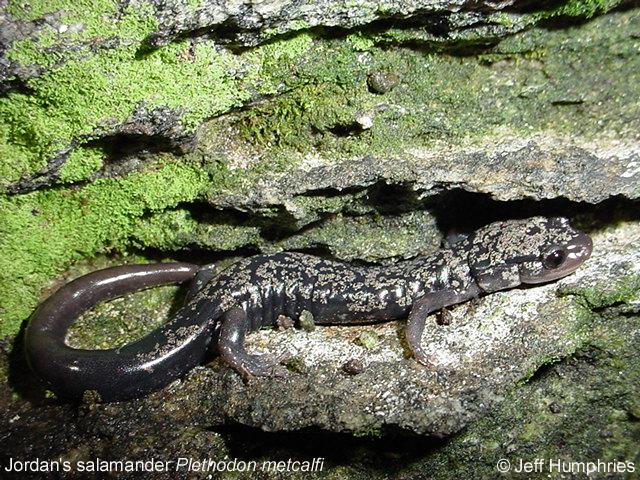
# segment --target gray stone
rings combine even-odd
[[[632,199],[640,198],[640,146],[633,140],[628,141],[603,139],[597,142],[581,143],[565,137],[542,134],[531,138],[506,138],[492,144],[457,148],[447,147],[428,149],[406,147],[405,156],[388,158],[369,156],[338,162],[314,158],[311,165],[304,164],[285,174],[264,175],[248,193],[237,194],[226,192],[209,197],[210,204],[217,206],[253,208],[278,204],[287,206],[292,199],[299,195],[324,189],[342,190],[356,186],[367,187],[379,182],[401,185],[409,185],[423,197],[433,196],[448,190],[456,189],[489,194],[493,199],[505,201],[520,199],[542,200],[561,197],[578,202],[597,203],[616,195]]]
[[[186,0],[154,1],[161,25],[151,42],[156,45],[162,45],[181,35],[210,33],[220,36],[229,35],[232,42],[245,46],[253,45],[270,37],[309,28],[322,27],[348,29],[386,20],[394,21],[413,20],[413,24],[421,24],[426,31],[432,30],[431,40],[442,42],[449,32],[487,28],[493,13],[505,10],[521,9],[535,2],[514,0],[494,1],[447,0],[420,0],[412,2],[392,0],[377,1],[361,0],[354,2],[342,2],[331,0],[314,1],[308,0],[251,2],[239,1],[203,1],[195,8]],[[497,37],[498,31],[504,34],[513,30],[496,25],[493,30]]]
[[[121,176],[143,167],[146,154],[162,151],[172,151],[180,153],[188,149],[193,140],[193,135],[187,134],[180,120],[180,113],[167,107],[147,108],[144,104],[140,104],[129,118],[122,123],[102,126],[90,135],[85,135],[73,140],[69,146],[59,151],[57,155],[49,159],[44,169],[37,173],[26,177],[8,187],[7,191],[14,194],[34,190],[55,183],[60,175],[60,168],[67,160],[72,151],[80,144],[99,146],[109,154],[108,161],[103,169],[93,176],[91,180],[104,177]]]

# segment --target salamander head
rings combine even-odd
[[[472,275],[483,291],[490,292],[514,287],[523,284],[536,284],[556,280],[572,273],[590,257],[592,250],[592,242],[589,236],[572,228],[566,218],[560,217],[549,218],[543,217],[533,217],[525,220],[513,220],[493,223],[477,231],[467,239],[466,249],[468,253],[468,260]]]

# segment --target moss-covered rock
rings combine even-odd
[[[68,265],[83,258],[114,249],[118,250],[127,245],[135,227],[136,219],[146,213],[164,209],[179,202],[192,200],[206,186],[206,178],[197,166],[171,161],[156,163],[155,172],[132,174],[123,179],[101,179],[81,189],[41,190],[13,197],[0,196],[0,211],[3,221],[0,225],[0,267],[2,274],[0,289],[2,300],[0,311],[2,319],[0,332],[4,335],[17,332],[20,322],[30,314],[43,287]]]

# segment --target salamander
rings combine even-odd
[[[566,218],[533,217],[492,223],[432,254],[381,266],[362,266],[296,252],[286,252],[248,257],[221,271],[209,266],[201,267],[187,263],[167,263],[117,266],[87,274],[63,286],[40,305],[32,315],[25,332],[25,348],[28,364],[47,387],[61,397],[79,397],[86,391],[97,391],[103,401],[117,401],[146,395],[180,377],[204,360],[213,346],[223,360],[245,376],[274,375],[278,370],[278,359],[268,355],[252,355],[244,349],[246,333],[274,324],[280,315],[295,319],[307,310],[317,324],[359,324],[407,317],[406,339],[416,361],[433,368],[433,360],[422,350],[421,339],[429,314],[484,294],[528,284],[536,284],[555,280],[574,272],[592,253],[592,241],[588,235],[572,228]],[[192,281],[184,305],[171,319],[139,340],[117,348],[102,350],[75,349],[66,344],[67,330],[80,314],[96,304],[143,288]]]

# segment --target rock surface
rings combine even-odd
[[[321,84],[337,73],[336,84],[351,88],[368,74],[367,64],[378,63],[386,68],[407,67],[402,57],[372,60],[371,54],[389,44],[415,48],[415,41],[423,42],[419,48],[429,51],[463,48],[488,51],[507,63],[514,54],[537,51],[537,46],[498,46],[511,34],[551,18],[575,15],[589,16],[617,5],[618,1],[576,3],[537,10],[527,1],[477,2],[458,1],[321,3],[311,2],[205,2],[201,5],[183,2],[104,2],[90,12],[71,2],[55,7],[46,2],[30,4],[9,1],[3,8],[0,44],[0,91],[15,93],[0,108],[11,125],[28,118],[26,124],[3,133],[1,148],[7,152],[7,167],[0,171],[0,188],[13,194],[30,191],[43,186],[98,178],[103,167],[126,154],[190,149],[197,126],[207,118],[265,98],[311,84]],[[398,104],[366,102],[347,124],[323,125],[318,129],[348,134],[350,126],[359,119],[371,128],[375,119],[419,114],[420,104],[405,98]],[[551,101],[555,107],[590,104],[590,95],[562,84]],[[271,43],[238,52],[218,44],[226,31],[245,39],[247,45],[275,36]],[[423,112],[430,129],[447,130],[451,120],[442,112]],[[539,72],[516,94],[525,99],[548,87],[535,79]],[[373,24],[379,19],[389,19],[393,28],[380,27],[352,32],[349,28]],[[628,34],[607,48],[625,56]],[[345,28],[346,35],[325,35],[314,26]],[[430,70],[433,62],[423,58],[419,71]],[[93,92],[93,102],[85,102],[85,92]],[[454,123],[466,117],[450,112]],[[496,62],[488,56],[482,59],[483,64]],[[524,122],[526,130],[536,122]],[[434,69],[433,75],[447,74]],[[611,42],[604,35],[599,41]]]
[[[426,0],[411,2],[393,0],[377,1],[361,0],[356,2],[316,1],[272,1],[268,2],[228,1],[208,1],[196,2],[185,0],[155,1],[136,0],[107,2],[96,7],[96,13],[102,14],[102,21],[125,24],[127,14],[146,15],[153,26],[142,39],[151,46],[160,47],[180,37],[211,37],[224,43],[230,42],[239,47],[253,46],[270,38],[312,28],[327,27],[339,32],[382,22],[404,27],[420,26],[423,41],[444,45],[454,42],[473,41],[487,43],[530,26],[537,20],[556,15],[592,15],[622,2],[616,2],[573,9],[557,9],[544,10],[537,16],[529,15],[535,2],[527,0],[480,1],[458,0]],[[92,32],[94,19],[75,16],[82,11],[76,7],[62,4],[60,9],[38,4],[21,4],[4,0],[0,4],[3,11],[0,21],[0,92],[25,87],[27,81],[54,66],[35,63],[25,64],[14,59],[10,52],[15,43],[27,41],[38,42],[44,37],[50,54],[60,55],[59,61],[75,51],[84,51],[88,55],[96,54],[96,50],[118,48],[132,40],[122,33],[128,33],[126,24],[112,32],[112,38],[85,38],[83,34]],[[53,32],[57,38],[52,43],[50,37]]]
[[[288,330],[284,332],[264,331],[249,336],[254,351],[286,351],[301,355],[289,377],[243,384],[236,373],[217,361],[196,369],[183,380],[142,400],[104,405],[87,397],[79,407],[48,402],[35,409],[1,389],[3,435],[0,439],[4,460],[38,455],[86,462],[94,458],[129,460],[192,458],[272,460],[282,458],[326,458],[324,474],[344,478],[385,478],[389,468],[410,478],[420,478],[425,468],[438,478],[459,478],[460,474],[491,476],[498,458],[517,459],[586,454],[609,460],[637,458],[639,371],[637,365],[640,276],[637,245],[640,235],[638,209],[626,209],[620,213],[633,221],[617,219],[616,227],[602,228],[602,220],[590,224],[596,229],[594,255],[584,268],[557,284],[487,296],[475,305],[463,305],[453,309],[451,326],[436,326],[424,336],[446,367],[440,379],[404,359],[399,322],[372,327],[321,327],[312,332]],[[153,312],[153,303],[163,307],[159,317],[166,315],[167,297],[154,290],[138,295],[138,300],[120,300],[98,310],[107,328],[136,311]],[[265,434],[261,430],[297,429],[314,425],[333,431],[354,431],[360,434],[395,434],[374,442],[306,430],[299,434]],[[397,436],[397,428],[443,436],[467,424],[467,428],[445,444],[413,436]],[[364,370],[347,374],[342,369],[345,362],[360,359]],[[186,470],[156,475],[160,478],[190,478]],[[258,430],[238,428],[242,425],[259,425]],[[279,478],[273,472],[260,474],[265,478]],[[90,333],[82,342],[96,344]],[[116,328],[122,337],[127,321]],[[19,364],[15,356],[12,360],[14,375]],[[375,332],[365,342],[364,331]],[[212,478],[228,478],[223,473],[215,473]],[[93,329],[86,324],[81,327],[87,334]],[[8,367],[4,354],[0,367]],[[74,418],[60,424],[59,418]],[[351,452],[345,464],[344,451]]]
[[[284,175],[265,175],[256,182],[256,187],[247,195],[221,195],[210,198],[211,203],[224,207],[248,208],[278,204],[286,205],[297,197],[314,191],[365,188],[377,183],[408,185],[421,197],[429,197],[454,189],[487,194],[495,200],[505,201],[522,199],[541,200],[562,197],[575,202],[597,203],[617,195],[631,199],[640,198],[640,144],[636,141],[614,140],[582,145],[568,138],[550,135],[530,138],[505,138],[489,145],[475,145],[467,148],[431,149],[407,147],[403,158],[384,158],[369,156],[342,162],[313,159]]]
[[[526,0],[482,1],[456,0],[422,0],[411,2],[391,0],[379,1],[362,0],[354,2],[338,2],[331,0],[316,1],[230,2],[221,1],[203,2],[195,8],[184,0],[155,2],[160,28],[152,37],[152,44],[161,45],[181,35],[211,33],[218,36],[230,35],[233,41],[245,46],[252,45],[273,36],[308,28],[323,27],[350,29],[380,21],[411,22],[422,25],[425,31],[431,31],[433,41],[444,41],[443,37],[454,37],[458,34],[460,39],[471,36],[469,31],[483,28],[497,36],[517,31],[514,25],[507,29],[505,16],[517,24],[518,15],[508,13],[522,11],[534,3]],[[497,17],[496,12],[505,12],[502,17]],[[524,21],[521,29],[527,25]]]

